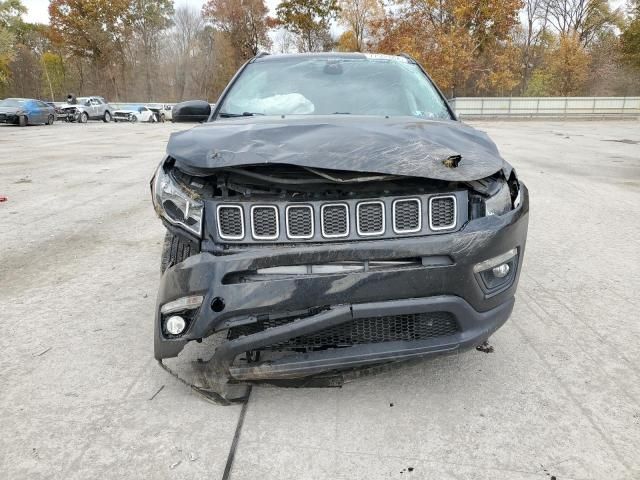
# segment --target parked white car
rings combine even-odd
[[[121,109],[114,112],[113,118],[115,122],[146,122],[153,123],[158,121],[155,114],[152,110],[145,106],[141,106],[133,107]]]
[[[161,122],[168,121],[172,121],[172,104],[154,103],[149,104],[145,105],[150,109],[156,114],[156,118]]]

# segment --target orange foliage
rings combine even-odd
[[[518,84],[519,78],[518,51],[511,38],[511,32],[518,23],[518,12],[522,5],[521,0],[398,0],[400,9],[395,16],[386,18],[375,25],[373,47],[377,50],[389,53],[407,52],[421,62],[443,90],[453,95],[478,94],[497,89],[506,94]]]

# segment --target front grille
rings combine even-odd
[[[429,202],[430,208],[430,226],[432,230],[439,230],[448,229],[454,227],[456,223],[456,201],[454,196],[450,195],[446,196],[432,197]]]
[[[292,205],[287,207],[287,234],[289,238],[296,239],[301,239],[310,238],[314,236],[313,219],[313,210],[311,206],[307,205]]]
[[[358,234],[364,236],[383,234],[385,229],[384,204],[378,201],[373,202],[364,202],[357,205],[357,226]]]
[[[254,239],[271,240],[278,238],[279,234],[278,217],[278,209],[274,206],[254,206],[251,208],[252,222],[252,232]]]
[[[348,206],[345,204],[329,204],[322,207],[322,234],[326,237],[343,237],[349,235]]]
[[[219,235],[224,239],[240,239],[244,237],[244,230],[243,211],[240,206],[226,206],[220,205],[218,208],[218,227]]]
[[[467,193],[462,191],[457,193],[416,195],[410,198],[404,197],[383,196],[378,199],[366,199],[350,198],[338,201],[309,199],[290,201],[283,199],[262,200],[254,202],[245,199],[235,202],[217,203],[218,239],[236,243],[290,242],[322,242],[349,241],[367,239],[394,238],[410,235],[427,235],[450,232],[467,221],[468,215],[466,206],[458,205],[458,201],[466,203]]]
[[[448,312],[433,312],[429,313],[420,313],[362,318],[324,329],[308,335],[293,338],[264,348],[270,350],[312,349],[351,346],[355,345],[399,341],[417,341],[435,337],[452,335],[458,332],[459,328],[454,316]],[[242,336],[254,334],[275,327],[290,323],[291,319],[264,320],[253,324],[231,328],[228,333],[228,339],[232,340]]]
[[[393,205],[393,228],[396,233],[411,233],[420,231],[421,227],[421,204],[419,199],[404,199],[400,200],[396,200]]]

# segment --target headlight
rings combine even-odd
[[[504,182],[498,192],[491,197],[485,200],[485,211],[487,216],[492,215],[501,215],[511,210],[512,208],[511,194],[508,183]]]
[[[192,193],[188,192],[178,184],[171,174],[164,170],[164,160],[159,167],[152,182],[152,198],[156,211],[169,222],[182,227],[199,237],[201,237],[203,212],[203,202],[196,198]]]

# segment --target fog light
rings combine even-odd
[[[482,289],[488,295],[492,295],[504,290],[513,284],[518,263],[518,250],[515,248],[507,252],[479,263],[474,266],[474,271]]]
[[[498,278],[503,278],[507,276],[510,270],[510,269],[509,265],[505,263],[495,267],[492,270],[493,275]]]
[[[175,315],[170,317],[169,317],[165,323],[165,327],[167,332],[172,335],[178,335],[184,332],[186,325],[186,321],[180,316]]]

